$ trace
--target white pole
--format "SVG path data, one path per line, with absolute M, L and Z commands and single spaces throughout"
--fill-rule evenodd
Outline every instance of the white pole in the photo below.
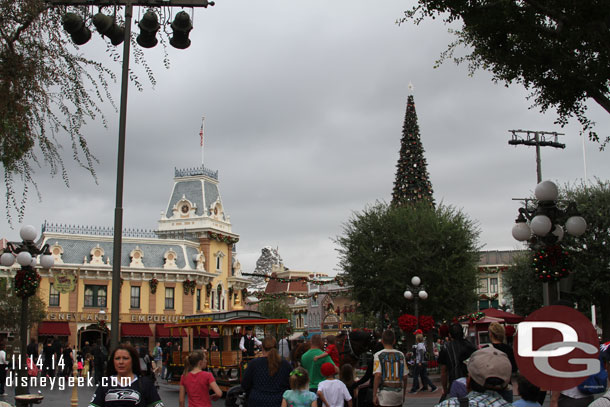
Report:
M 597 325 L 596 320 L 596 307 L 595 305 L 591 305 L 591 320 L 594 327 L 598 326 Z
M 201 154 L 201 158 L 202 166 L 204 166 L 204 126 L 205 116 L 202 116 L 202 123 L 200 133 L 200 138 Z
M 585 132 L 583 131 L 581 132 L 582 136 L 582 144 L 583 158 L 584 172 L 585 186 L 588 186 L 587 165 L 586 162 L 586 157 L 585 138 Z

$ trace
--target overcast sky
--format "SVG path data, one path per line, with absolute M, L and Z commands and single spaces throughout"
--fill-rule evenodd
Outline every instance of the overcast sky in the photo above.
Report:
M 447 63 L 434 70 L 435 61 L 453 38 L 440 20 L 399 26 L 394 23 L 413 1 L 312 0 L 304 2 L 284 1 L 218 0 L 215 7 L 195 10 L 191 46 L 184 51 L 168 47 L 171 69 L 164 69 L 162 47 L 143 50 L 158 82 L 154 89 L 146 83 L 146 73 L 131 61 L 145 86 L 144 93 L 129 87 L 123 226 L 154 229 L 172 191 L 174 169 L 200 166 L 199 131 L 203 114 L 206 118 L 205 167 L 219 171 L 221 196 L 235 233 L 242 236 L 237 248 L 244 271 L 251 272 L 263 246 L 277 246 L 288 268 L 336 274 L 338 259 L 333 240 L 353 213 L 378 200 L 390 201 L 410 81 L 413 85 L 420 130 L 436 201 L 455 206 L 477 222 L 481 230 L 480 243 L 487 250 L 519 249 L 510 232 L 520 204 L 512 199 L 531 195 L 536 183 L 535 148 L 508 146 L 509 129 L 562 131 L 566 150 L 542 148 L 542 177 L 562 184 L 580 181 L 585 175 L 582 140 L 577 121 L 563 129 L 554 124 L 554 112 L 544 115 L 531 108 L 521 85 L 493 84 L 488 73 L 481 71 L 469 78 L 466 67 Z M 97 167 L 98 185 L 83 171 L 69 163 L 71 188 L 64 188 L 61 178 L 50 178 L 46 167 L 36 171 L 43 202 L 31 195 L 24 222 L 39 228 L 43 221 L 76 225 L 112 226 L 115 201 L 116 161 L 119 114 L 107 107 L 108 130 L 92 122 L 85 133 L 100 163 Z M 609 152 L 599 152 L 596 144 L 585 141 L 587 177 L 610 178 Z M 119 74 L 120 64 L 111 62 L 102 39 L 96 34 L 80 51 L 109 65 Z M 610 116 L 592 103 L 590 112 L 602 134 L 610 133 Z M 19 225 L 13 231 L 2 218 L 0 235 L 16 241 Z M 111 90 L 119 104 L 119 82 Z M 66 162 L 72 155 L 66 143 Z M 136 9 L 135 20 L 144 12 Z

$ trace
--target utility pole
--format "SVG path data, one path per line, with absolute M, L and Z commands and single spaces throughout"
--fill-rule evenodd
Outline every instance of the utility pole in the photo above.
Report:
M 542 182 L 541 163 L 540 147 L 549 146 L 551 147 L 565 149 L 565 144 L 558 142 L 558 136 L 565 135 L 562 133 L 554 132 L 536 131 L 524 130 L 518 129 L 520 130 L 508 130 L 512 135 L 511 139 L 508 142 L 509 145 L 517 145 L 536 146 L 536 164 L 537 184 Z M 525 134 L 525 137 L 520 136 Z
M 129 64 L 131 37 L 131 24 L 133 12 L 133 6 L 150 7 L 203 7 L 214 6 L 215 2 L 206 0 L 46 0 L 51 4 L 57 6 L 96 6 L 100 7 L 109 6 L 125 6 L 125 22 L 123 44 L 122 79 L 121 86 L 117 165 L 116 202 L 114 216 L 113 250 L 112 269 L 111 302 L 111 330 L 110 335 L 111 339 L 110 346 L 112 350 L 119 344 L 119 320 L 121 277 L 122 224 L 123 220 L 123 187 L 127 110 L 127 98 L 129 79 Z M 192 26 L 186 30 L 187 36 Z
M 510 145 L 523 145 L 536 147 L 536 166 L 537 184 L 542 182 L 541 160 L 540 147 L 551 147 L 565 149 L 565 144 L 558 142 L 558 137 L 565 134 L 556 132 L 520 130 L 509 130 L 512 136 L 508 143 Z M 558 282 L 545 282 L 543 285 L 543 305 L 547 306 L 559 299 L 559 286 Z

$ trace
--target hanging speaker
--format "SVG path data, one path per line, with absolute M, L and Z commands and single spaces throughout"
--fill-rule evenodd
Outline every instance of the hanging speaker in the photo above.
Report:
M 173 31 L 173 35 L 170 40 L 170 44 L 174 47 L 180 49 L 185 49 L 189 47 L 192 41 L 189 38 L 189 34 L 193 27 L 191 21 L 190 16 L 186 12 L 182 11 L 177 14 L 172 23 L 171 27 Z
M 110 28 L 106 34 L 106 36 L 110 38 L 112 45 L 116 46 L 120 44 L 124 41 L 125 33 L 124 27 L 119 26 L 115 24 L 113 24 Z
M 71 36 L 73 42 L 77 45 L 82 45 L 89 41 L 91 37 L 91 32 L 85 25 L 82 17 L 77 14 L 73 13 L 65 13 L 62 18 L 62 23 L 64 28 Z
M 156 38 L 156 34 L 160 27 L 157 16 L 153 11 L 147 11 L 137 25 L 140 29 L 140 33 L 136 40 L 139 45 L 145 48 L 151 48 L 155 46 L 158 42 Z
M 100 12 L 93 16 L 92 20 L 93 24 L 96 28 L 96 29 L 100 34 L 105 35 L 111 28 L 114 24 L 114 19 L 111 17 Z

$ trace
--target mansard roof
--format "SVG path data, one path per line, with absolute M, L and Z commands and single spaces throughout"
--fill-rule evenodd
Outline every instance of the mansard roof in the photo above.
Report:
M 113 258 L 113 241 L 112 228 L 103 228 L 55 225 L 44 223 L 42 240 L 52 246 L 56 244 L 63 248 L 62 259 L 64 264 L 84 264 L 85 257 L 88 264 L 91 259 L 91 250 L 97 247 L 101 248 L 104 254 L 102 259 L 104 264 L 111 265 Z M 125 230 L 123 234 L 121 256 L 121 267 L 130 267 L 131 260 L 130 253 L 138 248 L 142 253 L 142 261 L 145 269 L 164 269 L 165 255 L 169 250 L 175 252 L 176 256 L 175 262 L 177 269 L 197 269 L 192 257 L 198 253 L 198 244 L 187 240 L 161 239 L 155 237 L 153 232 L 138 230 Z
M 175 169 L 174 187 L 164 214 L 168 218 L 172 217 L 174 208 L 179 201 L 185 199 L 191 202 L 196 208 L 195 215 L 200 216 L 205 216 L 209 215 L 211 205 L 218 200 L 222 203 L 218 187 L 218 171 L 214 172 L 202 166 L 203 167 L 188 169 Z

